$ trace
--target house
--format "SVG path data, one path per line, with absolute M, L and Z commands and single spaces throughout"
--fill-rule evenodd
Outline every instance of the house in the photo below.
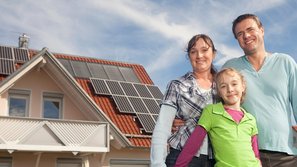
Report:
M 18 47 L 0 46 L 0 167 L 97 167 L 101 166 L 122 167 L 140 167 L 149 166 L 149 156 L 152 132 L 159 112 L 159 104 L 163 95 L 159 88 L 155 86 L 143 66 L 137 64 L 120 62 L 56 53 L 51 53 L 46 47 L 39 51 Z

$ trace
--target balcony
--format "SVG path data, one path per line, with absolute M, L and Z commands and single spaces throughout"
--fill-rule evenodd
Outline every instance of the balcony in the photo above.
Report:
M 67 120 L 57 120 L 41 119 L 17 117 L 0 117 L 0 150 L 5 150 L 11 153 L 15 151 L 22 151 L 45 152 L 71 152 L 75 155 L 79 153 L 90 153 L 109 152 L 109 127 L 108 123 L 103 122 Z

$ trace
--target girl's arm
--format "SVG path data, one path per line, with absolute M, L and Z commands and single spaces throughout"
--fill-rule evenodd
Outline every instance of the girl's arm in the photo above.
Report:
M 257 135 L 253 135 L 255 136 L 252 136 L 251 143 L 252 141 L 252 148 L 254 152 L 256 159 L 257 157 L 260 161 L 260 156 L 259 152 L 258 143 Z
M 252 136 L 252 140 L 251 138 L 252 142 L 252 147 L 256 158 L 259 159 L 261 166 L 262 166 L 261 160 L 260 159 L 260 155 L 258 146 L 258 142 L 257 135 Z
M 201 126 L 196 126 L 196 128 L 188 139 L 179 156 L 176 162 L 175 167 L 187 167 L 189 163 L 200 148 L 207 133 L 207 131 Z

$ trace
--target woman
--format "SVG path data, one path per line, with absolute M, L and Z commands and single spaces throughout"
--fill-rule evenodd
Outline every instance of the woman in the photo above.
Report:
M 151 167 L 170 167 L 174 166 L 176 160 L 186 141 L 193 131 L 200 117 L 202 110 L 206 105 L 216 103 L 216 91 L 213 79 L 216 72 L 212 64 L 216 54 L 216 50 L 212 41 L 206 34 L 199 34 L 192 37 L 192 39 L 188 42 L 187 53 L 189 59 L 192 67 L 192 72 L 189 72 L 177 79 L 171 81 L 168 85 L 162 102 L 159 116 L 153 133 L 151 151 Z M 212 154 L 210 150 L 207 137 L 205 137 L 203 144 L 199 151 L 189 164 L 189 166 L 212 167 L 213 163 L 208 155 Z M 175 133 L 171 134 L 171 127 L 175 117 L 182 119 L 185 122 L 183 126 L 179 127 Z M 169 154 L 167 154 L 167 143 L 170 149 Z

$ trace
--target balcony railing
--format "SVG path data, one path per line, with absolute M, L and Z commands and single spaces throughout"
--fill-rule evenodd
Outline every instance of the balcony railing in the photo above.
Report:
M 109 128 L 108 123 L 103 122 L 99 122 L 66 120 L 59 120 L 39 119 L 31 118 L 9 117 L 0 117 L 0 150 L 6 150 L 10 153 L 16 151 L 23 151 L 64 152 L 62 151 L 72 152 L 76 154 L 80 152 L 105 152 L 109 151 Z

